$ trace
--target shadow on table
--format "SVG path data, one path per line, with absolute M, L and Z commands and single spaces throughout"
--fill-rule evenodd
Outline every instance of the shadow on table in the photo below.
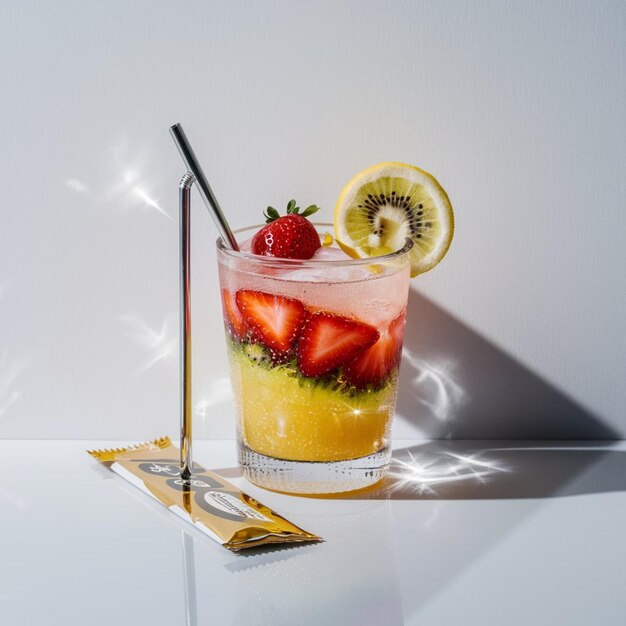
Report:
M 345 496 L 352 499 L 430 500 L 507 499 L 556 497 L 626 490 L 626 450 L 610 449 L 604 442 L 487 442 L 465 441 L 432 441 L 394 451 L 392 464 L 387 478 L 370 490 Z
M 316 502 L 319 507 L 305 506 L 302 498 L 283 499 L 286 516 L 293 514 L 329 542 L 309 549 L 233 560 L 227 569 L 237 577 L 238 588 L 246 590 L 232 623 L 318 623 L 401 624 L 415 616 L 523 520 L 542 507 L 544 498 L 626 490 L 626 450 L 611 449 L 609 442 L 587 443 L 557 441 L 565 439 L 615 440 L 620 436 L 600 419 L 473 330 L 418 293 L 411 290 L 397 413 L 426 440 L 422 443 L 394 451 L 389 477 L 368 491 L 336 495 L 337 504 Z M 516 500 L 503 506 L 458 506 L 460 500 Z M 392 500 L 430 500 L 427 506 L 393 506 Z M 228 479 L 242 476 L 238 467 L 214 470 Z M 275 581 L 290 581 L 288 595 Z M 409 570 L 413 581 L 403 580 Z M 257 563 L 265 569 L 259 577 Z M 340 500 L 354 501 L 340 507 Z
M 597 416 L 577 403 L 484 337 L 416 291 L 411 290 L 409 294 L 408 313 L 400 378 L 397 412 L 401 420 L 409 421 L 423 439 L 445 439 L 602 440 L 620 439 L 620 435 Z

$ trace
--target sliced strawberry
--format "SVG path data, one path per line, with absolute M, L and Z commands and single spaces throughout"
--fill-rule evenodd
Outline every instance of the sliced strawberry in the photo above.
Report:
M 387 378 L 393 369 L 399 365 L 401 357 L 403 332 L 405 323 L 405 310 L 392 321 L 387 329 L 382 332 L 378 341 L 344 368 L 343 372 L 348 382 L 358 388 L 364 388 L 369 385 L 380 386 Z
M 298 347 L 297 356 L 299 368 L 304 375 L 312 377 L 322 376 L 352 360 L 377 341 L 379 334 L 374 327 L 351 319 L 326 313 L 315 313 L 309 318 Z
M 246 334 L 246 329 L 243 317 L 236 303 L 235 295 L 231 292 L 223 288 L 222 293 L 222 301 L 223 309 L 228 328 L 230 331 L 237 339 L 242 340 Z
M 300 301 L 268 293 L 249 290 L 239 290 L 236 295 L 236 301 L 246 326 L 257 337 L 269 348 L 282 353 L 286 352 L 291 348 L 303 322 L 305 310 L 303 305 Z

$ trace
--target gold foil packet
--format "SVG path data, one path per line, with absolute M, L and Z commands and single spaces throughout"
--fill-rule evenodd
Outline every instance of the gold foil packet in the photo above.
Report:
M 91 455 L 137 487 L 152 496 L 176 514 L 225 547 L 234 551 L 269 544 L 320 541 L 319 537 L 301 529 L 225 480 L 214 472 L 208 471 L 194 463 L 192 475 L 188 480 L 180 477 L 179 451 L 167 436 L 152 441 L 125 448 L 88 451 Z

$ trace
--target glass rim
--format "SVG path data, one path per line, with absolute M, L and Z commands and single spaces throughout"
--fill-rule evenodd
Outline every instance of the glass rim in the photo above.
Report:
M 336 259 L 294 259 L 257 255 L 247 252 L 235 251 L 225 245 L 221 236 L 216 239 L 216 245 L 219 252 L 231 257 L 242 260 L 258 263 L 262 265 L 273 265 L 307 267 L 331 267 L 368 265 L 395 260 L 409 252 L 414 246 L 413 240 L 407 237 L 403 246 L 394 252 L 383 255 L 372 257 Z M 233 231 L 235 235 L 248 231 L 261 229 L 266 224 L 258 224 L 240 228 Z M 325 222 L 311 222 L 314 226 L 334 229 L 334 224 Z

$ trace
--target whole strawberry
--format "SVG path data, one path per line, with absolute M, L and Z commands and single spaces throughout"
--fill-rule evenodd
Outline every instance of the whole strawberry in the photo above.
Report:
M 251 250 L 253 254 L 283 258 L 298 259 L 310 259 L 321 246 L 319 235 L 307 217 L 320 209 L 315 205 L 310 205 L 302 213 L 294 200 L 290 200 L 287 207 L 287 214 L 281 217 L 275 208 L 269 206 L 265 214 L 267 225 L 255 234 L 252 240 Z

